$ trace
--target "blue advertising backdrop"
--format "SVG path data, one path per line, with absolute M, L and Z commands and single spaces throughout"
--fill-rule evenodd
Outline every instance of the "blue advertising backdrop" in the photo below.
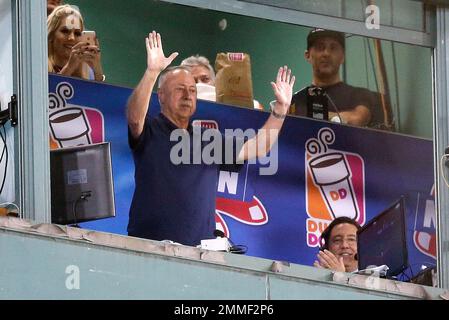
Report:
M 277 143 L 269 156 L 255 163 L 246 164 L 240 173 L 221 172 L 217 188 L 216 213 L 217 228 L 222 229 L 234 242 L 248 247 L 247 255 L 308 265 L 312 265 L 318 251 L 318 240 L 320 233 L 333 218 L 342 215 L 351 216 L 364 225 L 400 197 L 405 196 L 409 261 L 413 272 L 417 273 L 422 265 L 435 266 L 435 216 L 433 194 L 433 156 L 432 141 L 399 134 L 341 125 L 299 117 L 287 117 Z M 127 127 L 125 108 L 131 89 L 54 75 L 49 76 L 50 103 L 49 108 L 50 142 L 53 149 L 80 143 L 79 139 L 85 137 L 88 144 L 108 140 L 111 144 L 116 207 L 116 217 L 80 224 L 84 228 L 127 235 L 128 214 L 134 188 L 134 164 L 127 140 Z M 199 101 L 194 118 L 199 125 L 219 128 L 223 133 L 225 129 L 259 129 L 269 116 L 266 112 L 203 101 Z M 157 115 L 159 111 L 158 99 L 153 95 L 149 116 Z M 272 175 L 260 175 L 260 168 L 277 168 L 277 172 Z

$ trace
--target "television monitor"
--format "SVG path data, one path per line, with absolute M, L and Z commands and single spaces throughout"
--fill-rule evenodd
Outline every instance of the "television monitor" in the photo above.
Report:
M 397 276 L 408 267 L 408 255 L 406 239 L 405 208 L 404 198 L 402 197 L 374 218 L 357 232 L 358 264 L 359 270 L 364 270 L 373 266 L 387 265 L 389 269 L 386 274 L 386 278 Z
M 110 142 L 87 145 L 51 150 L 50 154 L 51 176 L 51 209 L 52 223 L 61 224 L 73 224 L 105 218 L 111 217 L 115 217 L 115 206 L 112 173 Z

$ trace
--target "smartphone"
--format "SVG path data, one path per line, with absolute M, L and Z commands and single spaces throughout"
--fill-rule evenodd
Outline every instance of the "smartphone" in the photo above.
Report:
M 96 35 L 95 31 L 89 31 L 85 30 L 87 31 L 82 31 L 82 34 L 79 39 L 81 43 L 82 42 L 87 42 L 89 46 L 90 45 L 95 45 L 96 43 Z

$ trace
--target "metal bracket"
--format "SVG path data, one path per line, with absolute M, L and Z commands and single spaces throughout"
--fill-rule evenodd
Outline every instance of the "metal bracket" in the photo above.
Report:
M 18 95 L 14 94 L 11 96 L 11 100 L 8 104 L 9 114 L 9 119 L 11 122 L 11 124 L 13 127 L 17 125 L 18 123 L 18 109 L 17 96 Z

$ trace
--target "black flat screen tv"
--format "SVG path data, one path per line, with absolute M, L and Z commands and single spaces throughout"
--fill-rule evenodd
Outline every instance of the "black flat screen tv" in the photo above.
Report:
M 50 155 L 51 187 L 51 211 L 52 223 L 59 224 L 72 224 L 106 218 L 115 217 L 115 207 L 110 146 L 109 142 L 87 145 L 51 150 Z
M 375 266 L 387 265 L 389 269 L 386 275 L 388 277 L 393 277 L 398 275 L 404 271 L 408 266 L 408 256 L 406 236 L 405 211 L 405 207 L 403 196 L 375 217 L 357 232 L 358 261 L 358 266 L 359 270 L 364 270 L 370 267 Z

